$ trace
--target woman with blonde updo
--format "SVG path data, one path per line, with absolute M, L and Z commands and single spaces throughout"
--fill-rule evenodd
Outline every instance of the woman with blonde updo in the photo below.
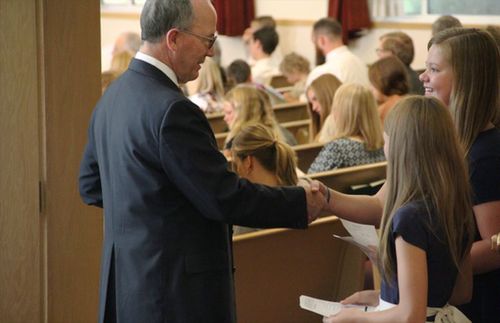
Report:
M 295 153 L 291 147 L 279 139 L 275 132 L 262 124 L 247 124 L 234 138 L 232 143 L 231 152 L 233 160 L 233 169 L 242 177 L 247 179 L 252 182 L 272 186 L 295 186 L 298 181 L 296 170 L 297 166 L 297 159 Z M 234 234 L 240 234 L 246 232 L 254 231 L 255 229 L 240 227 L 234 227 Z

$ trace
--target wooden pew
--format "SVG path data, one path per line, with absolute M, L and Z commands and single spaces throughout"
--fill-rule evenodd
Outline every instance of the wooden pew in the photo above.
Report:
M 378 184 L 386 178 L 386 173 L 387 161 L 382 162 L 337 169 L 308 175 L 309 178 L 321 181 L 323 183 L 334 190 L 345 193 L 357 193 L 352 190 L 358 186 L 363 186 L 369 184 Z
M 281 125 L 292 133 L 297 141 L 297 144 L 303 144 L 310 143 L 312 139 L 311 140 L 312 132 L 312 123 L 310 119 L 303 120 L 293 121 L 281 123 Z
M 291 103 L 284 103 L 273 106 L 273 110 L 277 121 L 281 123 L 293 121 L 309 119 L 310 117 L 307 110 L 307 103 L 303 102 L 295 102 Z
M 294 85 L 290 83 L 284 75 L 276 75 L 271 77 L 270 83 L 269 85 L 274 88 L 278 88 L 291 86 Z
M 224 120 L 224 113 L 220 112 L 214 112 L 216 113 L 211 113 L 206 115 L 207 118 L 212 129 L 215 134 L 225 132 L 228 130 L 228 126 Z
M 310 166 L 321 150 L 324 146 L 324 143 L 306 143 L 308 144 L 303 144 L 295 146 L 293 148 L 297 155 L 298 161 L 298 168 L 306 173 Z
M 311 126 L 312 128 L 311 119 L 305 120 L 293 121 L 280 124 L 282 126 L 290 131 L 294 136 L 299 144 L 304 144 L 310 142 L 310 138 L 312 131 Z M 223 133 L 215 133 L 215 137 L 217 142 L 218 147 L 221 151 L 224 147 L 224 143 L 229 132 L 225 132 Z
M 339 220 L 334 215 L 316 220 L 307 230 L 271 229 L 244 234 L 233 238 L 233 243 L 237 313 L 238 323 L 257 323 L 276 322 L 299 323 L 320 322 L 322 317 L 299 308 L 299 296 L 303 294 L 324 299 L 337 301 L 363 288 L 363 265 L 364 255 L 355 247 L 343 241 L 333 238 L 332 234 L 345 235 L 347 234 Z
M 275 114 L 276 119 L 279 123 L 283 123 L 293 121 L 309 119 L 309 115 L 307 111 L 307 104 L 303 102 L 295 102 L 293 103 L 286 103 L 280 104 L 273 106 L 273 110 Z M 207 114 L 207 118 L 212 129 L 216 134 L 224 132 L 228 130 L 227 125 L 224 120 L 224 114 L 220 112 L 215 113 Z

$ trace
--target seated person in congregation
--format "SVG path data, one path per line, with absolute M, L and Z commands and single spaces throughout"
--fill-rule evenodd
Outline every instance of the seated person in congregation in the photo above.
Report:
M 338 78 L 332 74 L 324 74 L 313 81 L 307 89 L 306 93 L 308 104 L 308 112 L 312 121 L 312 137 L 314 142 L 325 143 L 331 141 L 333 138 L 335 130 L 335 122 L 332 120 L 331 109 L 334 97 L 337 90 L 342 84 Z
M 231 149 L 231 153 L 233 161 L 233 169 L 240 177 L 245 178 L 252 182 L 272 186 L 295 186 L 298 181 L 296 170 L 297 166 L 296 157 L 295 153 L 291 147 L 280 140 L 273 130 L 261 124 L 250 124 L 246 126 L 234 137 Z M 238 226 L 233 226 L 233 235 L 255 231 L 259 229 Z
M 459 28 L 463 27 L 462 22 L 461 24 L 460 20 L 453 16 L 449 15 L 444 15 L 442 16 L 441 16 L 432 23 L 432 36 L 434 36 L 438 33 L 444 30 L 454 28 Z
M 424 95 L 425 90 L 417 72 L 411 68 L 411 64 L 414 58 L 414 46 L 412 38 L 408 34 L 398 31 L 384 34 L 379 39 L 379 46 L 376 50 L 378 57 L 382 58 L 390 56 L 397 56 L 405 66 L 409 79 L 409 93 L 413 94 Z
M 294 52 L 292 52 L 284 57 L 279 67 L 280 71 L 286 78 L 289 83 L 293 85 L 292 89 L 284 94 L 285 100 L 289 102 L 300 101 L 305 101 L 306 80 L 310 71 L 310 62 L 304 57 Z
M 265 27 L 254 32 L 250 40 L 249 47 L 250 55 L 253 59 L 255 63 L 251 67 L 253 81 L 266 85 L 270 85 L 271 79 L 272 77 L 280 74 L 278 68 L 273 63 L 271 59 L 271 55 L 278 45 L 279 39 L 277 31 L 273 28 L 269 27 Z
M 253 36 L 254 32 L 262 28 L 270 27 L 271 28 L 276 29 L 277 25 L 276 20 L 272 16 L 266 15 L 256 17 L 251 21 L 249 26 L 245 29 L 243 34 L 242 39 L 245 45 L 245 50 L 247 54 L 248 58 L 248 64 L 253 67 L 255 60 L 249 54 L 249 49 L 250 41 Z M 271 55 L 271 61 L 274 66 L 278 67 L 283 57 L 279 44 L 276 48 Z
M 188 98 L 202 109 L 206 113 L 221 112 L 223 107 L 224 87 L 223 76 L 222 76 L 220 67 L 215 60 L 209 57 L 206 57 L 205 61 L 202 65 L 199 74 L 198 81 L 195 93 Z
M 270 86 L 258 83 L 252 81 L 252 74 L 250 65 L 245 61 L 240 59 L 236 59 L 226 68 L 226 75 L 229 89 L 239 84 L 249 84 L 254 86 L 266 92 L 271 100 L 271 104 L 274 105 L 284 103 L 286 102 L 284 96 L 276 90 Z
M 396 56 L 389 56 L 378 60 L 369 67 L 369 79 L 371 83 L 371 89 L 379 106 L 378 107 L 378 111 L 380 118 L 383 124 L 385 118 L 388 113 L 403 96 L 408 94 L 409 90 L 409 83 L 408 74 L 404 65 Z
M 224 111 L 225 116 L 224 118 L 230 130 L 225 143 L 224 153 L 228 157 L 232 144 L 233 138 L 247 125 L 253 123 L 258 123 L 266 126 L 273 130 L 278 138 L 291 145 L 296 145 L 297 143 L 293 135 L 287 129 L 283 127 L 276 121 L 269 98 L 265 92 L 251 85 L 239 85 L 229 91 L 225 96 Z
M 375 100 L 370 90 L 359 84 L 351 83 L 342 85 L 337 91 L 334 98 L 332 109 L 333 120 L 335 123 L 335 132 L 334 139 L 324 146 L 308 170 L 308 174 L 326 171 L 337 168 L 341 168 L 384 161 L 382 126 L 379 118 L 377 112 Z

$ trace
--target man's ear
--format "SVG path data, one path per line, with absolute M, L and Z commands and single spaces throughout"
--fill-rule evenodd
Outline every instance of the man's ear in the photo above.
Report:
M 178 35 L 181 34 L 175 29 L 170 29 L 167 33 L 164 40 L 166 43 L 167 47 L 171 50 L 175 51 L 177 48 Z
M 263 49 L 262 42 L 259 40 L 254 40 L 258 49 L 263 51 Z
M 317 45 L 321 50 L 324 47 L 326 38 L 324 35 L 318 35 L 317 38 Z

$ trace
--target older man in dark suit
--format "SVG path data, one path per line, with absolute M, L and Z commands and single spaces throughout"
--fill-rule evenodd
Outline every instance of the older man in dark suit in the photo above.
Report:
M 315 218 L 325 202 L 323 195 L 307 186 L 276 189 L 253 184 L 228 171 L 226 159 L 218 152 L 214 136 L 202 111 L 183 96 L 177 85 L 196 78 L 205 57 L 214 55 L 212 47 L 216 37 L 216 13 L 209 0 L 147 0 L 141 16 L 143 46 L 125 73 L 110 86 L 97 105 L 92 116 L 80 174 L 80 192 L 85 203 L 104 208 L 105 235 L 101 273 L 99 322 L 179 322 L 235 322 L 233 271 L 231 245 L 231 224 L 255 227 L 277 227 L 304 228 Z

